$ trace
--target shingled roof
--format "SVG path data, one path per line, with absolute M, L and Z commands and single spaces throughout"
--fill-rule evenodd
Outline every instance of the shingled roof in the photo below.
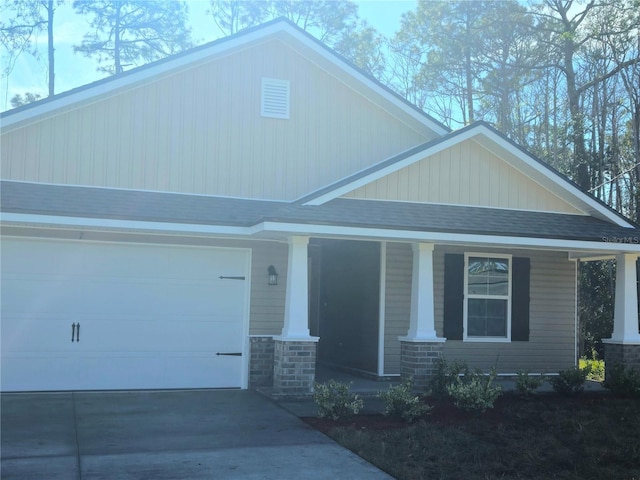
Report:
M 0 204 L 2 213 L 14 213 L 85 218 L 127 220 L 179 224 L 250 227 L 266 222 L 312 225 L 325 225 L 425 232 L 542 238 L 598 242 L 629 242 L 629 238 L 640 238 L 640 229 L 621 227 L 589 216 L 436 204 L 345 199 L 339 198 L 320 205 L 304 205 L 290 203 L 171 193 L 149 192 L 88 187 L 68 186 L 2 181 L 0 185 Z

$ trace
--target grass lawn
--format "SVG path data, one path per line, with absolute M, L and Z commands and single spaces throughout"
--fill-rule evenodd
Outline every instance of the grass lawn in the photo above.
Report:
M 332 422 L 321 419 L 307 419 L 315 426 L 343 445 L 396 478 L 409 480 L 428 479 L 640 479 L 640 399 L 616 397 L 606 394 L 586 394 L 571 398 L 550 394 L 538 395 L 526 400 L 513 394 L 504 394 L 496 402 L 495 407 L 482 414 L 460 411 L 447 401 L 426 401 L 434 407 L 430 414 L 410 425 L 382 416 L 359 416 L 345 422 Z

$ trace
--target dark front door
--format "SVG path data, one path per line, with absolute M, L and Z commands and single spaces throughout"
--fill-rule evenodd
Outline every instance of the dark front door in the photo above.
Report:
M 318 287 L 318 333 L 320 338 L 318 352 L 319 361 L 326 364 L 377 373 L 378 361 L 379 307 L 380 244 L 373 242 L 345 241 L 323 241 L 320 248 L 321 252 L 319 264 Z

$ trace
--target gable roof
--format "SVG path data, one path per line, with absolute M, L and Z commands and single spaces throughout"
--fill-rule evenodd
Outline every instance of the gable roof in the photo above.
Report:
M 298 199 L 296 203 L 303 205 L 320 205 L 335 199 L 358 188 L 424 159 L 429 156 L 467 140 L 472 139 L 498 156 L 525 175 L 579 210 L 602 220 L 613 222 L 617 225 L 630 228 L 636 227 L 631 221 L 595 197 L 585 192 L 573 181 L 546 163 L 531 154 L 484 121 L 479 121 L 431 141 L 417 146 Z
M 43 116 L 50 115 L 103 97 L 134 86 L 191 65 L 196 65 L 215 57 L 228 54 L 237 49 L 243 48 L 273 38 L 279 38 L 291 41 L 310 58 L 332 68 L 332 73 L 352 88 L 399 114 L 406 115 L 438 135 L 450 132 L 449 128 L 408 101 L 289 20 L 283 17 L 257 26 L 243 30 L 237 33 L 110 77 L 4 112 L 0 116 L 2 130 L 14 128 Z

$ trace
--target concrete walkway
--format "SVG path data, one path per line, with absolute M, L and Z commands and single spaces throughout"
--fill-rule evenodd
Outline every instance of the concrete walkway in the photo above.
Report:
M 3 394 L 1 398 L 1 451 L 0 476 L 3 480 L 16 479 L 73 479 L 136 479 L 187 479 L 191 480 L 208 479 L 391 479 L 387 475 L 323 435 L 258 393 L 249 391 L 227 390 L 219 391 L 104 392 L 21 394 Z

